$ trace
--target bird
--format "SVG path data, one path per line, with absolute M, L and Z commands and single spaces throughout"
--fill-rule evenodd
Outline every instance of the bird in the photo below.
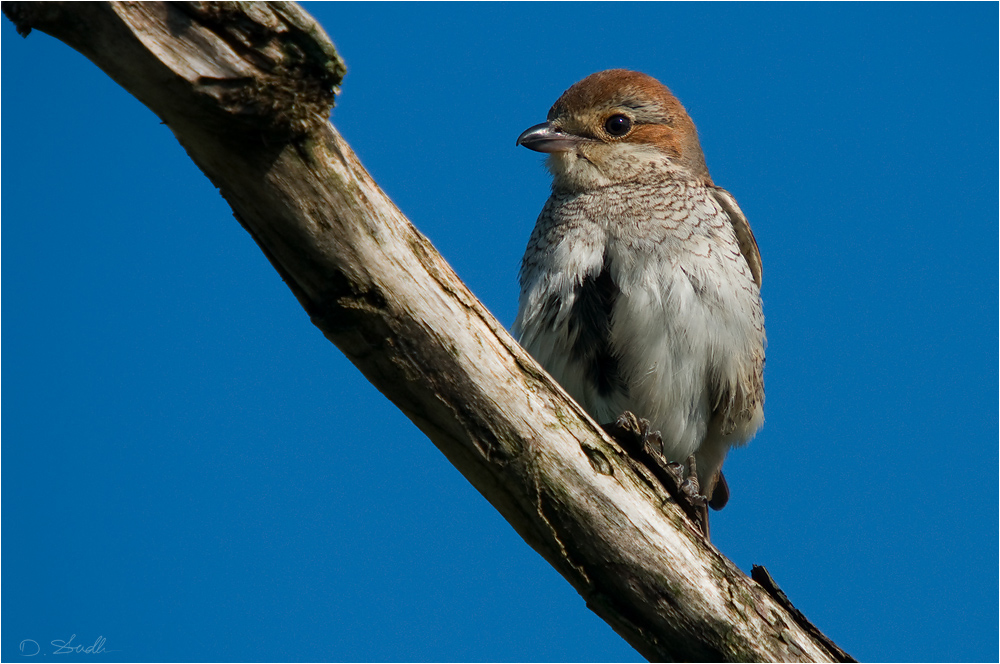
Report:
M 648 422 L 648 431 L 659 434 L 664 460 L 681 464 L 683 474 L 694 481 L 703 501 L 721 510 L 730 492 L 721 471 L 728 450 L 748 442 L 763 424 L 765 333 L 761 294 L 762 262 L 756 239 L 735 198 L 711 179 L 694 123 L 673 93 L 655 78 L 636 71 L 614 69 L 593 73 L 567 89 L 549 110 L 546 121 L 521 132 L 516 144 L 548 155 L 545 163 L 552 177 L 551 193 L 535 223 L 521 265 L 519 307 L 512 331 L 520 343 L 598 423 L 611 422 L 628 411 Z

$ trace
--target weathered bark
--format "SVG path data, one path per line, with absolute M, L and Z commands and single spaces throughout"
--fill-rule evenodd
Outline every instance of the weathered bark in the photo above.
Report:
M 23 34 L 32 27 L 52 35 L 84 54 L 159 116 L 221 193 L 320 330 L 433 441 L 470 482 L 498 509 L 524 539 L 576 588 L 588 605 L 643 655 L 652 660 L 704 660 L 843 661 L 847 656 L 709 545 L 656 478 L 633 463 L 515 342 L 377 186 L 327 119 L 344 67 L 326 35 L 303 10 L 291 3 L 4 3 L 3 10 Z

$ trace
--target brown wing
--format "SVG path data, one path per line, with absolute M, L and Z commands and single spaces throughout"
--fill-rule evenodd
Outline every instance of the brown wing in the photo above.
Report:
M 712 187 L 713 196 L 726 213 L 732 223 L 739 247 L 741 253 L 747 262 L 753 278 L 759 289 L 762 284 L 762 261 L 757 243 L 751 229 L 748 221 L 731 194 L 722 188 Z M 725 506 L 729 498 L 729 487 L 720 468 L 717 485 L 709 504 L 714 509 L 719 510 Z M 757 399 L 763 399 L 762 376 L 762 360 L 755 375 L 755 388 L 750 391 Z
M 755 282 L 760 289 L 762 282 L 762 262 L 757 244 L 748 222 L 732 195 L 725 190 L 718 187 L 712 187 L 712 192 L 716 200 L 727 214 L 732 223 L 741 252 L 748 264 Z

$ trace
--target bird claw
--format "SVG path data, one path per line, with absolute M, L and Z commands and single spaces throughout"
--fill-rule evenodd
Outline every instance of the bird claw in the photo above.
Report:
M 690 455 L 687 461 L 688 475 L 681 484 L 680 493 L 687 502 L 691 512 L 697 513 L 695 520 L 701 528 L 706 540 L 710 540 L 708 511 L 709 499 L 702 494 L 700 485 L 697 475 L 697 465 L 695 455 Z
M 676 462 L 668 462 L 663 453 L 662 437 L 659 431 L 651 430 L 649 421 L 638 417 L 627 410 L 614 423 L 602 425 L 606 432 L 620 444 L 630 458 L 643 465 L 658 479 L 691 519 L 697 524 L 707 540 L 709 536 L 708 521 L 708 500 L 701 492 L 697 476 L 694 456 L 689 457 L 687 475 L 683 464 Z
M 703 506 L 708 504 L 708 498 L 701 493 L 700 484 L 697 475 L 696 458 L 692 454 L 687 461 L 688 474 L 684 479 L 680 487 L 686 498 L 695 506 Z M 683 471 L 682 465 L 680 470 Z

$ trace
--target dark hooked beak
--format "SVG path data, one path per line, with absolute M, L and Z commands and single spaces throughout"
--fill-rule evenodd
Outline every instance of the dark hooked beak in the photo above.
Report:
M 518 137 L 516 145 L 521 145 L 532 150 L 545 153 L 565 152 L 573 150 L 582 141 L 580 137 L 562 132 L 552 126 L 548 121 L 534 126 L 526 130 Z

